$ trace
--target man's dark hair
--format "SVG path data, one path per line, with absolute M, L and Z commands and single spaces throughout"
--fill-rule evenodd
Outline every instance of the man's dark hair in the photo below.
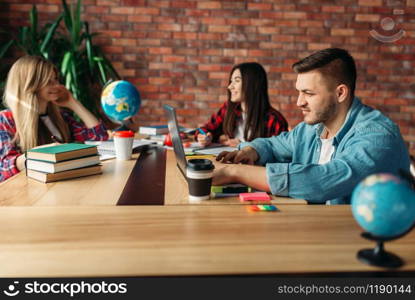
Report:
M 353 58 L 346 50 L 338 48 L 328 48 L 314 53 L 307 57 L 293 64 L 292 67 L 296 73 L 302 73 L 317 69 L 329 82 L 333 86 L 337 86 L 340 84 L 344 84 L 349 87 L 351 99 L 354 95 L 356 82 L 356 66 Z

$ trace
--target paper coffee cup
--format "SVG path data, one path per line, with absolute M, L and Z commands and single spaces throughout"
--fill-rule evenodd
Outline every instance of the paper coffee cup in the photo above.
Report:
M 189 201 L 195 202 L 210 199 L 211 188 L 214 166 L 210 160 L 206 159 L 190 159 L 188 162 L 186 174 L 187 179 L 189 188 Z
M 116 155 L 116 159 L 119 160 L 127 160 L 131 159 L 132 153 L 132 149 L 134 136 L 134 132 L 132 131 L 116 131 L 114 134 L 114 143 Z

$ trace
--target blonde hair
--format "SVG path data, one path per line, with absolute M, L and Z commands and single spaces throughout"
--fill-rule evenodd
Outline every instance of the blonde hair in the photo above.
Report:
M 13 141 L 17 143 L 22 151 L 25 151 L 39 145 L 38 139 L 39 105 L 38 91 L 47 85 L 50 80 L 56 77 L 57 71 L 54 65 L 50 62 L 39 56 L 25 56 L 18 59 L 13 65 L 8 74 L 4 94 L 4 103 L 12 112 L 16 127 L 16 134 Z M 48 106 L 48 114 L 61 133 L 65 142 L 69 141 L 69 130 L 67 125 L 61 116 L 59 107 L 49 101 Z

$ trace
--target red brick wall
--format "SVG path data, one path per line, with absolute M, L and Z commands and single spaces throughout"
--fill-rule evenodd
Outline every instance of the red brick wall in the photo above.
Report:
M 98 40 L 122 76 L 136 85 L 142 94 L 143 104 L 138 118 L 141 125 L 163 122 L 162 102 L 171 104 L 178 108 L 179 120 L 184 125 L 193 126 L 202 125 L 226 98 L 226 85 L 229 71 L 234 64 L 245 61 L 257 61 L 264 65 L 269 75 L 270 93 L 273 105 L 284 113 L 292 127 L 303 119 L 295 105 L 296 95 L 294 84 L 296 76 L 291 69 L 292 63 L 316 50 L 328 47 L 342 47 L 348 49 L 356 59 L 358 67 L 358 79 L 357 94 L 364 102 L 381 110 L 399 124 L 402 133 L 411 146 L 411 152 L 415 153 L 415 0 L 347 0 L 335 1 L 245 0 L 221 1 L 163 0 L 84 0 L 84 19 L 90 21 L 92 31 L 100 31 L 102 35 Z M 27 13 L 33 3 L 37 4 L 42 22 L 57 15 L 61 11 L 60 0 L 0 0 L 0 22 L 13 30 L 27 22 Z M 392 43 L 383 43 L 373 38 L 369 32 L 372 28 L 385 36 L 390 36 L 402 29 L 406 35 Z M 382 28 L 381 24 L 388 16 L 395 22 L 395 27 L 389 31 Z

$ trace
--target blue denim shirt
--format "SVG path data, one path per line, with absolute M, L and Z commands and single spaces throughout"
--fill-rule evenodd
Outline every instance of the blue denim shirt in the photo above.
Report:
M 239 144 L 239 150 L 249 145 L 256 150 L 259 156 L 258 165 L 265 165 L 268 184 L 271 190 L 272 194 L 304 199 L 313 203 L 344 204 L 350 203 L 350 196 L 355 186 L 368 175 L 380 172 L 398 173 L 399 168 L 409 172 L 410 164 L 408 152 L 397 125 L 379 111 L 362 104 L 356 97 L 353 101 L 343 125 L 334 138 L 333 145 L 335 149 L 330 162 L 322 165 L 318 164 L 321 148 L 320 136 L 325 126 L 321 123 L 312 126 L 302 122 L 289 132 L 284 132 L 279 135 L 268 138 L 259 138 L 249 142 Z

